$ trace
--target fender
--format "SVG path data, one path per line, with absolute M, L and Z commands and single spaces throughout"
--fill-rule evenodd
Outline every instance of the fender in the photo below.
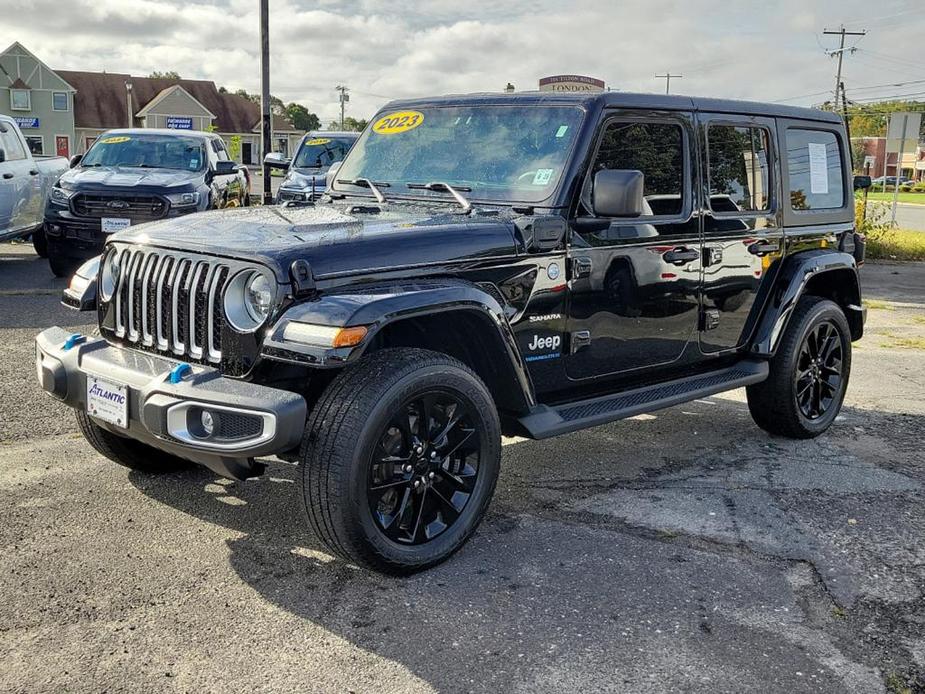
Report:
M 834 250 L 819 249 L 799 253 L 786 257 L 775 287 L 759 321 L 752 344 L 751 352 L 756 356 L 770 358 L 774 356 L 780 339 L 798 302 L 812 284 L 814 293 L 829 297 L 838 302 L 845 311 L 851 329 L 853 342 L 862 336 L 865 312 L 861 304 L 860 291 L 856 260 L 851 254 Z M 826 285 L 826 273 L 840 272 L 840 277 L 831 276 L 833 283 Z M 816 286 L 826 291 L 817 293 Z
M 269 359 L 301 364 L 317 368 L 340 368 L 360 358 L 391 326 L 416 318 L 445 316 L 446 321 L 454 321 L 453 313 L 466 313 L 479 319 L 486 329 L 482 334 L 471 336 L 489 353 L 495 365 L 491 369 L 499 387 L 505 388 L 504 399 L 516 409 L 527 409 L 535 404 L 533 385 L 516 344 L 507 316 L 498 299 L 478 285 L 463 280 L 427 279 L 362 287 L 354 290 L 322 295 L 319 299 L 295 305 L 287 310 L 268 333 L 263 343 L 262 356 Z M 362 341 L 354 347 L 336 348 L 293 341 L 285 338 L 286 328 L 293 323 L 330 327 L 366 326 L 368 331 Z
M 96 256 L 82 264 L 71 279 L 68 286 L 62 293 L 61 304 L 66 307 L 80 311 L 97 311 L 97 278 L 99 270 L 100 256 Z

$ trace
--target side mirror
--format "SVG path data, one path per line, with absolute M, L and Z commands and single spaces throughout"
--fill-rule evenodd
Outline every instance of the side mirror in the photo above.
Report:
M 272 168 L 284 170 L 290 168 L 290 160 L 281 153 L 277 152 L 269 152 L 264 159 L 264 164 Z
M 637 217 L 644 213 L 644 174 L 637 170 L 600 170 L 594 176 L 591 197 L 593 212 L 597 217 Z
M 337 174 L 343 163 L 343 161 L 335 162 L 330 166 L 325 175 L 325 188 L 331 188 L 335 180 Z
M 74 168 L 78 166 L 82 160 L 83 155 L 77 154 L 70 158 L 69 163 L 69 168 Z
M 215 165 L 214 173 L 216 176 L 231 175 L 236 173 L 238 165 L 232 161 L 218 161 Z
M 853 181 L 853 186 L 854 190 L 862 190 L 870 188 L 872 185 L 872 179 L 870 176 L 862 175 L 855 175 Z

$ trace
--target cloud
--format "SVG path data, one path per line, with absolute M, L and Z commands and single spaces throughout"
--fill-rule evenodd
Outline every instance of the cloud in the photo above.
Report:
M 822 51 L 836 42 L 821 35 L 822 28 L 847 20 L 860 27 L 868 17 L 874 29 L 858 44 L 863 50 L 845 58 L 845 77 L 847 88 L 894 82 L 921 72 L 901 58 L 921 40 L 914 0 L 885 0 L 874 11 L 864 0 L 786 0 L 732 4 L 725 0 L 622 0 L 528 1 L 440 0 L 402 5 L 382 0 L 271 0 L 271 63 L 273 92 L 287 101 L 301 101 L 328 121 L 340 112 L 334 87 L 344 83 L 352 89 L 348 113 L 366 118 L 390 98 L 458 92 L 501 90 L 509 80 L 520 89 L 533 89 L 543 74 L 580 73 L 602 78 L 615 90 L 660 91 L 664 84 L 653 76 L 668 70 L 685 76 L 672 83 L 672 90 L 721 97 L 773 100 L 818 93 L 791 103 L 821 102 L 834 81 L 834 64 Z M 256 0 L 0 0 L 4 21 L 0 31 L 0 43 L 19 40 L 53 68 L 145 73 L 172 69 L 189 78 L 210 79 L 231 89 L 259 90 L 258 23 Z

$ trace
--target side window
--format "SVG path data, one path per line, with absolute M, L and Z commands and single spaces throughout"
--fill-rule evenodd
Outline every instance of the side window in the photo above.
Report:
M 798 211 L 842 208 L 845 203 L 844 179 L 842 165 L 842 156 L 836 135 L 831 131 L 790 128 L 787 132 L 787 163 L 789 178 L 789 196 L 792 209 Z
M 681 125 L 669 123 L 615 121 L 608 124 L 590 174 L 605 169 L 637 170 L 643 173 L 645 203 L 643 216 L 680 214 L 684 208 L 684 139 Z
M 229 161 L 230 159 L 226 150 L 224 144 L 221 140 L 212 140 L 212 146 L 213 150 L 216 154 L 218 161 Z
M 707 132 L 709 159 L 710 208 L 716 213 L 761 212 L 770 211 L 769 146 L 769 132 L 763 128 L 722 125 L 710 125 Z
M 6 132 L 0 132 L 0 146 L 4 150 L 6 159 L 8 161 L 22 160 L 26 158 L 26 153 L 19 139 L 13 130 L 7 126 Z

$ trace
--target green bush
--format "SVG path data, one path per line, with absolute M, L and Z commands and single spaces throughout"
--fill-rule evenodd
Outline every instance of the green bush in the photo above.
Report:
M 906 193 L 910 193 L 913 192 L 913 186 L 910 184 L 904 184 L 900 186 L 900 192 Z
M 918 193 L 925 193 L 925 179 L 914 184 L 911 191 Z

